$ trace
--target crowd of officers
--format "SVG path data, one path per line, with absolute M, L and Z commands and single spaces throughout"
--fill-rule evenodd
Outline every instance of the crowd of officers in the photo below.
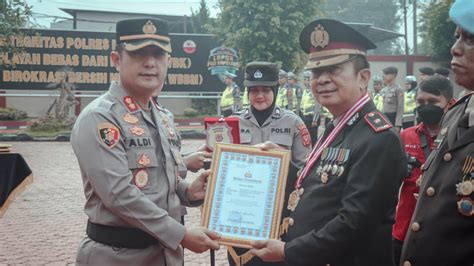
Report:
M 371 40 L 345 23 L 331 19 L 315 19 L 303 28 L 299 37 L 301 49 L 309 54 L 303 86 L 297 86 L 296 75 L 281 71 L 273 62 L 251 62 L 246 66 L 245 91 L 249 107 L 240 111 L 240 102 L 233 102 L 241 93 L 233 82 L 234 74 L 226 73 L 227 97 L 233 100 L 229 112 L 240 119 L 242 143 L 262 149 L 288 149 L 292 153 L 280 228 L 280 238 L 250 241 L 251 250 L 228 248 L 229 264 L 234 265 L 421 265 L 474 265 L 474 259 L 474 99 L 474 3 L 470 0 L 456 0 L 450 10 L 450 19 L 456 24 L 455 41 L 451 49 L 453 79 L 469 93 L 455 101 L 448 71 L 440 70 L 437 76 L 428 68 L 420 69 L 419 85 L 414 77 L 407 77 L 406 88 L 396 85 L 397 68 L 390 67 L 383 69 L 383 78 L 373 78 L 366 52 L 377 47 Z M 218 249 L 223 231 L 218 232 L 199 226 L 183 226 L 183 206 L 196 207 L 203 203 L 210 171 L 204 169 L 192 183 L 185 180 L 187 171 L 200 171 L 211 154 L 199 150 L 189 156 L 181 155 L 181 140 L 173 121 L 173 115 L 159 104 L 160 93 L 165 82 L 171 48 L 168 25 L 165 21 L 151 18 L 121 20 L 116 27 L 117 49 L 111 53 L 111 59 L 119 74 L 120 80 L 112 83 L 108 91 L 88 105 L 80 114 L 71 133 L 71 143 L 80 167 L 86 201 L 84 210 L 88 218 L 86 234 L 77 251 L 76 265 L 157 265 L 178 266 L 184 263 L 183 248 L 198 253 Z M 318 132 L 321 127 L 325 130 L 311 139 L 310 132 Z M 373 94 L 368 92 L 370 81 L 375 83 Z M 414 124 L 402 131 L 403 122 Z M 220 223 L 226 225 L 226 217 L 221 217 Z M 334 116 L 325 115 L 321 106 Z

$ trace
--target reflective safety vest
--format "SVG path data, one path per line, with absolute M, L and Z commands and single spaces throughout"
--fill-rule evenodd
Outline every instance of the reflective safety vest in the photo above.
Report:
M 303 115 L 314 115 L 315 107 L 316 103 L 313 95 L 311 91 L 306 89 L 303 92 L 301 103 L 301 108 Z
M 381 112 L 383 112 L 383 108 L 384 102 L 383 95 L 379 94 L 381 93 L 376 93 L 375 95 L 374 93 L 373 100 L 375 105 L 377 109 Z
M 222 110 L 231 109 L 233 105 L 234 101 L 232 84 L 231 86 L 227 86 L 223 92 L 220 101 L 220 106 Z
M 416 92 L 414 89 L 410 91 L 406 91 L 404 95 L 405 98 L 404 103 L 404 114 L 414 114 L 414 113 L 416 106 Z
M 242 107 L 244 108 L 248 108 L 250 105 L 248 94 L 248 89 L 246 86 L 244 89 L 244 93 L 242 99 Z
M 287 87 L 285 86 L 281 87 L 279 87 L 279 88 L 276 101 L 276 105 L 284 109 L 287 108 L 288 104 L 287 89 Z

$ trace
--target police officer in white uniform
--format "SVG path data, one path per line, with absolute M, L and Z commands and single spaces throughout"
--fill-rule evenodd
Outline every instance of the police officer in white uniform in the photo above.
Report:
M 278 75 L 279 71 L 276 64 L 267 62 L 251 62 L 246 67 L 244 85 L 249 91 L 250 108 L 237 113 L 240 119 L 240 135 L 241 143 L 245 145 L 253 145 L 270 141 L 292 151 L 292 164 L 290 172 L 294 172 L 303 166 L 311 148 L 311 139 L 308 131 L 302 119 L 291 111 L 282 109 L 275 105 L 276 97 L 278 93 Z M 229 247 L 229 261 L 230 265 L 261 265 L 265 263 L 257 258 L 252 258 L 247 250 Z M 295 175 L 289 174 L 287 182 L 287 187 L 286 191 L 289 192 L 295 181 Z M 282 218 L 286 217 L 287 213 L 283 213 Z M 285 196 L 285 200 L 289 197 Z
M 204 172 L 191 184 L 180 181 L 179 172 L 183 167 L 183 160 L 175 143 L 179 140 L 170 115 L 160 108 L 152 99 L 153 93 L 162 88 L 167 71 L 169 55 L 171 47 L 167 23 L 161 20 L 149 18 L 121 20 L 117 24 L 117 49 L 111 53 L 112 62 L 119 72 L 120 81 L 111 84 L 109 91 L 89 104 L 81 113 L 72 131 L 71 142 L 79 163 L 86 197 L 85 212 L 89 218 L 87 226 L 87 235 L 80 244 L 76 260 L 76 265 L 183 265 L 183 247 L 195 252 L 204 252 L 210 248 L 218 249 L 217 234 L 201 227 L 192 227 L 186 228 L 179 222 L 182 204 L 197 205 L 201 203 L 205 193 L 205 183 L 209 172 Z

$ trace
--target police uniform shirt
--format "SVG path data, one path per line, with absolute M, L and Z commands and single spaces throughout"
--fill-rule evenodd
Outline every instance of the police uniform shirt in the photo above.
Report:
M 280 107 L 276 106 L 273 112 L 265 122 L 260 126 L 250 110 L 250 109 L 243 110 L 239 115 L 240 121 L 240 139 L 242 144 L 247 145 L 253 145 L 269 141 L 291 150 L 292 156 L 292 162 L 296 167 L 301 168 L 304 164 L 311 148 L 311 140 L 307 128 L 299 116 L 290 111 L 281 109 Z
M 160 243 L 141 250 L 118 249 L 98 243 L 86 237 L 81 243 L 77 257 L 77 264 L 116 265 L 181 265 L 184 260 L 180 243 L 185 233 L 185 227 L 180 224 L 181 204 L 191 205 L 184 195 L 189 184 L 180 181 L 178 174 L 179 167 L 183 163 L 177 143 L 179 139 L 171 119 L 153 104 L 149 114 L 140 108 L 118 83 L 112 83 L 108 92 L 92 102 L 81 112 L 72 131 L 71 143 L 79 163 L 86 197 L 85 212 L 91 222 L 103 225 L 138 228 L 157 239 Z
M 317 160 L 302 183 L 303 192 L 298 204 L 290 216 L 293 220 L 293 225 L 289 226 L 287 234 L 281 239 L 285 242 L 285 261 L 287 265 L 344 265 L 393 265 L 393 257 L 391 241 L 391 230 L 398 192 L 402 180 L 406 175 L 406 160 L 404 150 L 399 136 L 389 125 L 377 111 L 374 104 L 370 100 L 347 124 L 343 130 L 326 149 L 327 153 Z M 326 181 L 318 171 L 332 165 L 338 165 L 335 172 L 329 168 Z
M 404 109 L 404 89 L 397 84 L 395 82 L 393 85 L 387 86 L 383 88 L 382 92 L 384 99 L 383 108 L 385 113 L 396 113 L 395 122 L 395 126 L 401 126 L 403 117 Z
M 468 101 L 474 101 L 472 94 L 459 100 L 444 116 L 441 123 L 441 130 L 436 141 L 438 145 L 431 153 L 422 168 L 422 180 L 418 200 L 403 247 L 401 265 L 467 265 L 474 265 L 474 213 L 471 208 L 474 197 L 472 186 L 468 182 L 474 183 L 474 126 L 469 126 L 469 114 L 465 112 Z

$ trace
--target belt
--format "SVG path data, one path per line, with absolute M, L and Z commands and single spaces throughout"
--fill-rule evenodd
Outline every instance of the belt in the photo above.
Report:
M 155 238 L 142 230 L 135 228 L 130 228 L 97 224 L 88 221 L 86 231 L 89 238 L 97 242 L 114 247 L 122 248 L 139 249 L 145 249 L 160 242 Z

